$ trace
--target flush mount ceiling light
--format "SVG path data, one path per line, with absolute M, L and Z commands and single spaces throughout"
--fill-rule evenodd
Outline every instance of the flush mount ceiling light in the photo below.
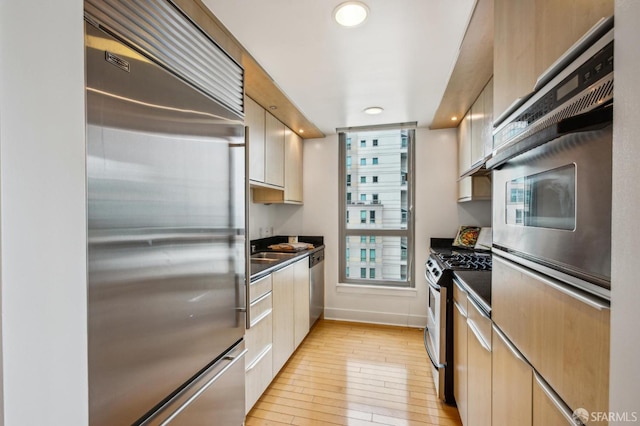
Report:
M 357 1 L 348 1 L 341 4 L 334 9 L 333 16 L 337 23 L 346 27 L 355 27 L 360 25 L 367 19 L 369 12 L 368 8 L 364 3 Z
M 365 109 L 364 110 L 365 113 L 371 115 L 376 115 L 381 113 L 382 111 L 383 113 L 383 108 L 381 107 L 377 107 L 377 106 L 375 107 L 369 107 Z

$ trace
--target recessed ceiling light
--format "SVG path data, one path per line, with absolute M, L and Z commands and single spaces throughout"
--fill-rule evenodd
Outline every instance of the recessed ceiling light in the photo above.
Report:
M 364 111 L 366 114 L 373 115 L 380 114 L 383 110 L 383 108 L 379 107 L 369 107 L 364 110 Z
M 304 133 L 304 129 L 299 129 L 299 133 Z
M 369 12 L 368 8 L 364 3 L 357 1 L 348 1 L 341 4 L 334 9 L 333 16 L 337 23 L 346 27 L 355 27 L 363 23 L 367 19 Z
M 278 109 L 277 108 L 277 106 L 273 105 L 269 106 L 269 109 L 274 110 Z
M 457 121 L 458 117 L 457 119 L 457 116 L 452 116 L 451 119 L 451 121 Z

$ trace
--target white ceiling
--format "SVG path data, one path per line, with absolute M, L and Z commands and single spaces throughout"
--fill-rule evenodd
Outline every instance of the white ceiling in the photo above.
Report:
M 369 19 L 357 28 L 342 28 L 332 20 L 333 9 L 344 0 L 203 0 L 213 13 L 267 72 L 304 115 L 326 134 L 334 134 L 335 128 L 417 121 L 420 128 L 429 126 L 442 97 L 476 0 L 363 0 L 370 9 Z M 385 112 L 375 117 L 364 114 L 363 109 L 370 106 L 382 106 Z

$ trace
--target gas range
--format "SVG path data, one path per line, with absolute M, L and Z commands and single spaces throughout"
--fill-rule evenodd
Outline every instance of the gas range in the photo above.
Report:
M 439 246 L 431 247 L 429 256 L 425 266 L 425 277 L 428 282 L 428 306 L 427 325 L 424 330 L 424 338 L 425 348 L 432 365 L 432 373 L 438 397 L 447 403 L 454 404 L 453 389 L 453 275 L 455 271 L 491 271 L 492 265 L 491 253 L 454 248 L 449 243 L 448 247 Z
M 442 278 L 450 276 L 448 271 L 471 270 L 482 270 L 491 271 L 492 265 L 492 258 L 490 253 L 465 250 L 443 249 L 432 249 L 431 253 L 425 265 L 425 273 L 429 281 L 441 285 Z

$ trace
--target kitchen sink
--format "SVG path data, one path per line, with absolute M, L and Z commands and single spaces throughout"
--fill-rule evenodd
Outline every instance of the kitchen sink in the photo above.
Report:
M 262 252 L 251 255 L 251 262 L 258 263 L 263 263 L 280 262 L 278 261 L 289 259 L 296 256 L 296 253 L 268 252 Z

